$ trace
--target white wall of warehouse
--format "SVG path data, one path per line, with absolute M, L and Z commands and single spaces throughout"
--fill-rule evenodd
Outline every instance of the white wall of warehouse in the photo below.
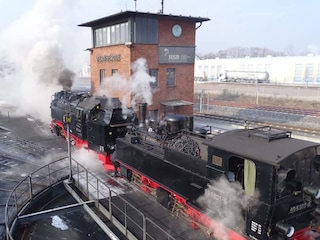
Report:
M 219 81 L 219 74 L 225 74 L 225 71 L 247 71 L 268 72 L 270 77 L 269 78 L 271 83 L 286 84 L 320 84 L 320 56 L 309 55 L 305 56 L 296 56 L 276 57 L 236 58 L 223 59 L 217 58 L 215 59 L 195 60 L 195 80 L 197 81 L 205 79 L 208 81 Z

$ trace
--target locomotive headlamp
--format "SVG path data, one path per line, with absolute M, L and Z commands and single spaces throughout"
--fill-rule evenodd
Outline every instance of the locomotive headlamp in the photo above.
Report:
M 293 236 L 295 231 L 294 227 L 287 223 L 283 222 L 279 222 L 277 223 L 276 224 L 276 229 L 281 233 L 288 237 L 292 237 Z
M 309 186 L 303 188 L 303 189 L 305 193 L 312 196 L 316 199 L 320 199 L 320 189 L 315 188 L 311 187 L 307 187 Z

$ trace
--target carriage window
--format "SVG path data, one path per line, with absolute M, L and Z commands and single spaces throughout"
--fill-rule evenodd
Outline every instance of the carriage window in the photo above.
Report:
M 244 164 L 244 188 L 245 192 L 248 196 L 252 196 L 254 194 L 256 181 L 256 168 L 255 163 L 249 160 L 245 159 Z
M 223 162 L 221 157 L 220 157 L 213 155 L 212 158 L 212 164 L 222 167 L 222 162 Z

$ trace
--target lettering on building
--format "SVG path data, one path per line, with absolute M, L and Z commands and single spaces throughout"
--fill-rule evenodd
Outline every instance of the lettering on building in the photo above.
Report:
M 177 63 L 185 63 L 189 64 L 190 63 L 194 63 L 195 53 L 195 47 L 193 46 L 160 46 L 158 50 L 159 52 L 159 63 L 161 64 L 166 63 L 164 64 Z
M 180 59 L 180 55 L 171 55 L 171 54 L 168 56 L 169 60 L 179 60 Z
M 111 54 L 109 55 L 98 55 L 96 58 L 97 62 L 117 62 L 121 61 L 121 54 Z

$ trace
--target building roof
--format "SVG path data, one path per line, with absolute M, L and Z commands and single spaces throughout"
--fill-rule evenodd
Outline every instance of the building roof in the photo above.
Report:
M 205 144 L 212 147 L 238 155 L 251 160 L 259 161 L 274 165 L 278 165 L 282 161 L 289 156 L 303 149 L 315 146 L 319 146 L 319 143 L 312 142 L 298 139 L 291 138 L 291 133 L 277 129 L 272 129 L 268 127 L 258 127 L 260 128 L 248 129 L 239 129 L 230 131 L 214 136 L 211 140 L 207 140 Z
M 147 17 L 163 19 L 173 19 L 192 22 L 202 22 L 211 20 L 209 18 L 195 17 L 188 16 L 174 15 L 169 14 L 169 15 L 165 14 L 149 13 L 144 12 L 128 11 L 124 11 L 126 12 L 122 12 L 94 20 L 84 23 L 78 25 L 78 26 L 89 27 L 94 27 L 102 25 L 109 22 L 120 22 L 126 20 L 131 17 Z

